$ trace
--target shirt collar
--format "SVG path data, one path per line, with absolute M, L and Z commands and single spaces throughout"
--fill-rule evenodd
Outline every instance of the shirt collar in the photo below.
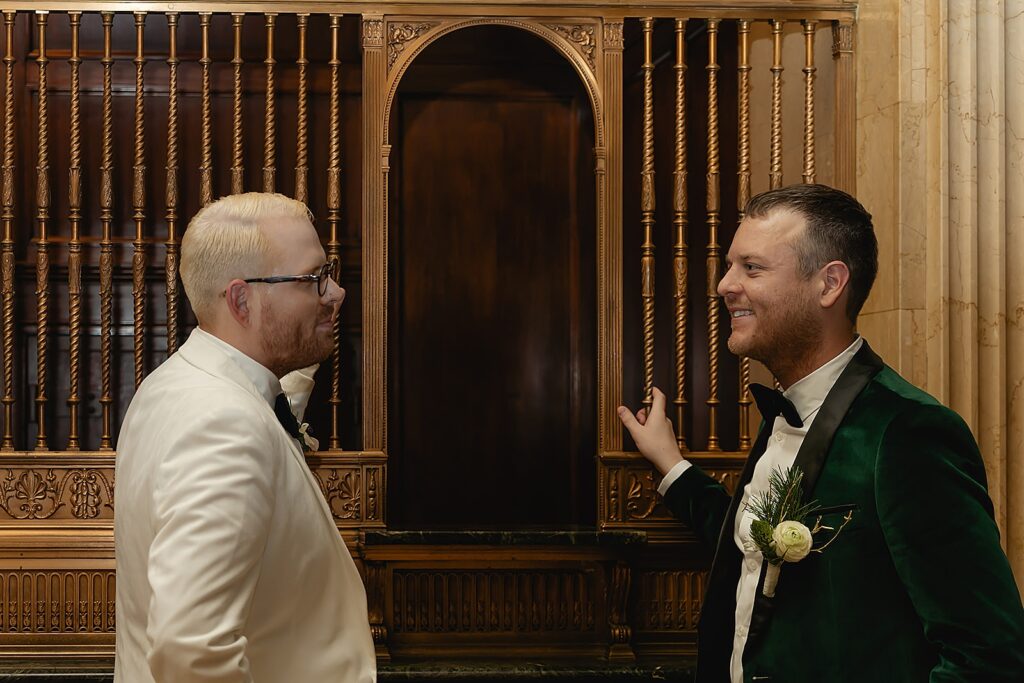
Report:
M 854 341 L 843 351 L 835 357 L 808 375 L 796 382 L 782 393 L 793 403 L 802 420 L 805 421 L 818 410 L 843 371 L 863 344 L 863 338 L 858 335 Z
M 282 388 L 279 380 L 270 370 L 235 347 L 223 340 L 197 327 L 193 332 L 207 340 L 227 355 L 230 360 L 234 363 L 253 384 L 257 390 L 272 407 L 278 395 L 282 393 Z

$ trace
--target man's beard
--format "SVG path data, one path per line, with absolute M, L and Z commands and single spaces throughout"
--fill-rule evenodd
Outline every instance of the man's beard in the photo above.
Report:
M 761 363 L 776 376 L 797 365 L 817 348 L 821 343 L 822 335 L 819 322 L 808 307 L 795 303 L 785 311 L 776 313 L 765 325 L 759 317 L 757 334 L 749 339 L 748 343 L 741 345 L 734 343 L 731 336 L 727 343 L 729 350 L 736 355 L 748 357 Z
M 270 308 L 264 305 L 262 309 L 262 328 L 261 341 L 268 364 L 268 368 L 280 377 L 294 370 L 322 362 L 332 354 L 334 343 L 334 335 L 321 335 L 309 321 L 291 322 L 284 321 Z

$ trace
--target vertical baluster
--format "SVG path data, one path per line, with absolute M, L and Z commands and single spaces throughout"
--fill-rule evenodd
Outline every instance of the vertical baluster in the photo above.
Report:
M 782 76 L 784 69 L 782 59 L 782 43 L 784 22 L 780 20 L 771 20 L 771 30 L 773 45 L 773 63 L 771 68 L 772 78 L 771 101 L 770 176 L 770 189 L 777 189 L 782 187 L 783 180 L 782 159 Z
M 209 55 L 209 32 L 211 17 L 211 13 L 200 13 L 201 39 L 201 52 L 200 63 L 202 72 L 201 99 L 201 154 L 200 177 L 200 205 L 204 206 L 212 201 L 213 196 L 212 177 L 212 113 L 210 72 L 212 61 Z
M 770 174 L 770 189 L 777 189 L 783 187 L 782 142 L 782 77 L 784 69 L 782 58 L 784 20 L 771 20 L 771 27 L 773 51 L 771 103 Z M 777 377 L 774 381 L 776 389 L 782 389 Z
M 718 365 L 719 347 L 719 297 L 717 293 L 720 263 L 720 250 L 718 239 L 720 201 L 719 196 L 719 122 L 718 99 L 718 74 L 720 67 L 717 61 L 717 47 L 719 20 L 709 19 L 707 24 L 708 40 L 708 62 L 706 70 L 708 78 L 707 181 L 707 193 L 706 197 L 707 219 L 709 233 L 707 251 L 707 304 L 709 365 L 708 416 L 708 451 L 720 451 L 717 425 L 719 369 Z
M 276 124 L 275 85 L 274 34 L 276 15 L 268 12 L 265 16 L 266 24 L 266 57 L 265 61 L 266 75 L 265 124 L 263 181 L 263 192 L 275 192 Z
M 676 394 L 675 399 L 677 444 L 680 450 L 688 450 L 685 435 L 685 383 L 687 330 L 688 260 L 686 237 L 687 229 L 687 168 L 685 101 L 685 35 L 686 19 L 675 19 L 675 123 L 673 193 L 673 223 L 675 234 L 674 259 L 675 349 Z
M 4 410 L 3 436 L 0 450 L 8 451 L 14 449 L 13 423 L 14 393 L 14 247 L 13 232 L 14 210 L 14 128 L 15 124 L 14 69 L 17 60 L 14 55 L 14 26 L 16 15 L 14 11 L 6 10 L 4 14 L 5 34 L 4 75 L 4 108 L 2 190 L 2 213 L 3 237 L 0 243 L 0 288 L 3 298 L 3 395 L 2 399 Z
M 653 18 L 643 18 L 641 24 L 643 33 L 644 61 L 642 65 L 643 81 L 643 129 L 641 185 L 641 224 L 643 232 L 643 242 L 641 246 L 641 281 L 642 303 L 644 404 L 649 411 L 651 406 L 654 368 L 654 251 L 653 234 L 655 203 L 654 176 L 653 59 Z
M 803 69 L 805 80 L 804 107 L 804 136 L 803 157 L 804 163 L 802 179 L 804 183 L 814 183 L 816 174 L 815 165 L 815 117 L 814 86 L 817 69 L 814 62 L 814 44 L 816 25 L 816 21 L 804 20 L 803 27 L 805 50 L 805 65 Z
M 81 213 L 81 124 L 80 101 L 80 34 L 81 12 L 69 12 L 71 34 L 71 54 L 69 61 L 71 69 L 69 171 L 69 209 L 70 239 L 68 261 L 69 312 L 69 396 L 67 401 L 69 409 L 69 422 L 68 451 L 79 450 L 79 405 L 82 280 L 82 246 L 80 237 Z
M 298 57 L 296 61 L 298 72 L 297 97 L 297 128 L 295 182 L 295 199 L 304 203 L 308 203 L 308 85 L 307 74 L 308 60 L 306 54 L 308 14 L 297 14 L 298 33 Z
M 47 364 L 49 324 L 49 244 L 48 229 L 50 194 L 49 182 L 48 115 L 48 90 L 47 77 L 46 34 L 48 15 L 47 11 L 37 11 L 37 19 L 39 44 L 37 60 L 39 80 L 38 117 L 37 198 L 37 260 L 36 265 L 37 287 L 37 386 L 36 401 L 38 429 L 35 450 L 48 450 L 46 430 L 46 419 L 48 368 Z
M 341 15 L 332 14 L 330 18 L 331 39 L 330 82 L 329 158 L 328 165 L 328 193 L 327 202 L 330 239 L 328 243 L 328 252 L 329 258 L 340 260 L 340 244 L 338 237 L 341 203 L 341 157 L 340 80 L 339 35 Z M 332 355 L 332 381 L 331 396 L 329 402 L 331 406 L 331 424 L 330 449 L 341 449 L 339 427 L 341 354 L 340 349 L 341 324 L 339 315 L 334 327 L 334 347 Z
M 166 169 L 166 214 L 167 230 L 165 271 L 166 281 L 166 321 L 167 352 L 170 356 L 177 350 L 178 344 L 179 325 L 178 304 L 179 297 L 178 280 L 179 239 L 177 234 L 178 202 L 179 143 L 178 138 L 178 70 L 177 39 L 178 13 L 170 12 L 167 17 L 169 35 L 168 74 L 169 83 L 168 90 L 167 156 Z
M 750 22 L 746 20 L 738 20 L 738 85 L 739 95 L 738 118 L 738 182 L 737 203 L 739 220 L 742 221 L 746 204 L 750 197 L 751 167 L 750 148 L 750 73 L 752 68 L 750 62 Z M 740 358 L 739 415 L 739 449 L 744 451 L 749 449 L 751 445 L 749 422 L 750 408 L 752 401 L 749 390 L 750 378 L 750 359 L 744 356 Z
M 133 61 L 136 67 L 134 137 L 133 192 L 133 217 L 135 225 L 135 239 L 133 243 L 133 310 L 134 332 L 134 375 L 136 388 L 142 383 L 144 373 L 145 327 L 146 299 L 145 279 L 146 263 L 146 244 L 144 240 L 145 206 L 145 171 L 144 70 L 145 65 L 144 46 L 144 27 L 147 16 L 145 12 L 135 12 L 136 40 L 136 54 Z
M 242 71 L 243 61 L 241 55 L 243 13 L 233 13 L 234 51 L 232 62 L 233 70 L 233 142 L 232 146 L 233 154 L 233 161 L 231 177 L 232 181 L 232 194 L 237 194 L 243 192 L 243 141 L 242 118 Z
M 113 244 L 111 238 L 113 199 L 113 145 L 112 86 L 112 36 L 113 12 L 102 12 L 103 32 L 103 57 L 101 61 L 103 69 L 102 122 L 102 149 L 100 201 L 102 232 L 100 251 L 101 357 L 101 397 L 102 427 L 100 443 L 100 450 L 110 450 L 112 446 L 111 426 L 112 390 L 111 370 L 112 358 L 111 342 L 113 287 L 112 283 L 113 261 Z

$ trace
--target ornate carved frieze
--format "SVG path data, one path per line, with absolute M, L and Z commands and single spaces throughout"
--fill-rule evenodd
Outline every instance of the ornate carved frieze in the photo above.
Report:
M 113 570 L 82 571 L 49 571 L 11 572 L 0 571 L 0 633 L 36 633 L 115 632 L 115 582 Z
M 76 468 L 40 467 L 36 468 L 8 468 L 0 471 L 0 520 L 7 518 L 17 520 L 72 519 L 88 520 L 113 518 L 113 468 Z
M 311 469 L 330 508 L 334 518 L 341 526 L 350 527 L 365 522 L 382 523 L 382 495 L 384 484 L 384 470 L 382 464 L 356 462 L 351 464 L 341 461 L 333 455 L 322 458 L 311 458 Z
M 658 498 L 652 470 L 645 472 L 629 472 L 628 477 L 628 482 L 626 502 L 626 519 L 644 520 L 651 516 L 658 504 Z
M 388 69 L 391 69 L 408 44 L 419 37 L 431 28 L 438 25 L 438 22 L 401 22 L 399 23 L 389 23 L 387 31 L 388 37 Z
M 545 24 L 546 27 L 554 31 L 569 42 L 586 61 L 592 71 L 595 67 L 595 51 L 596 47 L 595 26 L 586 24 Z
M 396 569 L 392 575 L 394 633 L 439 633 L 443 632 L 484 633 L 593 632 L 596 627 L 595 603 L 604 601 L 597 593 L 594 574 L 585 570 L 455 571 L 403 570 Z
M 362 497 L 361 474 L 359 466 L 349 468 L 335 468 L 317 471 L 316 477 L 333 515 L 336 520 L 359 520 L 361 516 Z
M 637 581 L 637 600 L 635 608 L 638 614 L 636 621 L 638 631 L 692 631 L 696 629 L 707 578 L 707 572 L 691 570 L 640 571 Z
M 619 524 L 653 524 L 661 526 L 675 522 L 675 518 L 662 502 L 662 498 L 656 491 L 660 481 L 646 461 L 633 457 L 613 456 L 604 459 L 600 466 L 599 483 L 603 514 L 601 521 Z M 724 485 L 729 492 L 734 490 L 744 459 L 734 456 L 716 457 L 712 461 L 697 462 L 705 471 Z

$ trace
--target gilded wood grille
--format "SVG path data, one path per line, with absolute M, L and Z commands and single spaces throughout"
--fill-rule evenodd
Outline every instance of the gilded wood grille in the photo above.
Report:
M 74 642 L 92 654 L 110 654 L 113 627 L 113 454 L 118 426 L 135 387 L 182 342 L 194 322 L 177 275 L 180 238 L 194 211 L 221 194 L 251 190 L 281 191 L 310 203 L 328 255 L 341 259 L 349 293 L 331 362 L 322 367 L 313 419 L 329 449 L 309 461 L 342 532 L 353 543 L 359 529 L 386 526 L 388 479 L 387 405 L 389 176 L 391 169 L 390 109 L 403 74 L 427 46 L 464 27 L 498 25 L 529 31 L 550 44 L 576 70 L 593 111 L 596 266 L 596 519 L 599 528 L 646 529 L 653 544 L 631 559 L 633 592 L 625 568 L 615 583 L 617 612 L 610 617 L 586 572 L 544 569 L 508 573 L 430 568 L 394 572 L 372 614 L 375 637 L 462 638 L 549 634 L 615 645 L 618 655 L 691 651 L 706 559 L 658 501 L 655 476 L 625 440 L 614 408 L 649 401 L 652 385 L 667 390 L 681 448 L 731 486 L 757 424 L 746 387 L 762 370 L 726 354 L 723 309 L 715 291 L 726 247 L 747 199 L 757 191 L 796 181 L 820 181 L 852 190 L 854 166 L 853 4 L 838 1 L 796 3 L 600 3 L 323 3 L 136 3 L 37 3 L 33 12 L 2 2 L 2 170 L 0 174 L 0 271 L 3 423 L 0 443 L 0 654 L 54 654 L 57 643 Z

